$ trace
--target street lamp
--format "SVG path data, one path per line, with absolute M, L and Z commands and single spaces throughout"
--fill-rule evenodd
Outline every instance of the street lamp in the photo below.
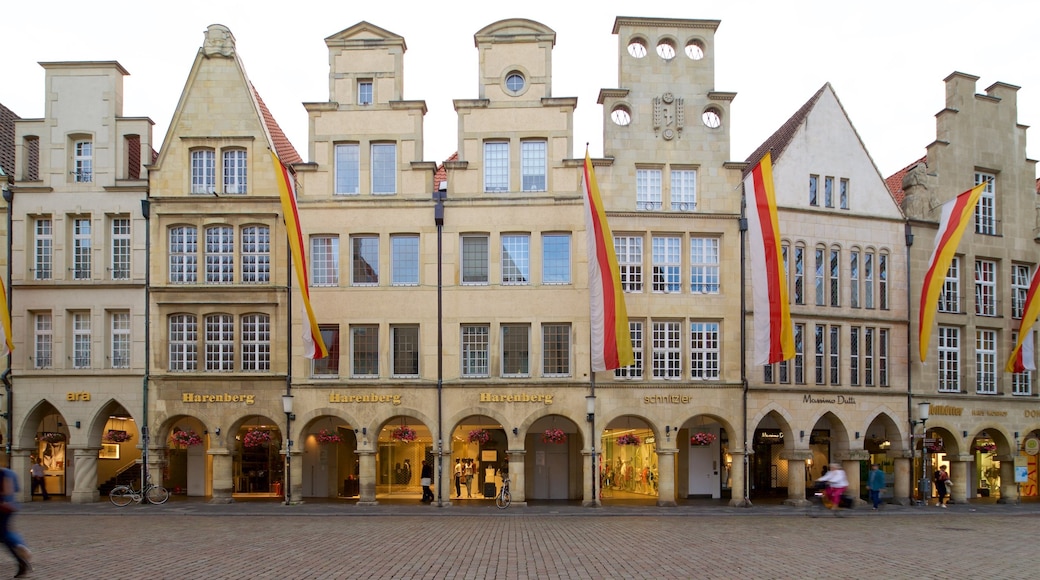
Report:
M 292 421 L 296 417 L 293 413 L 293 395 L 287 393 L 282 396 L 283 410 L 286 415 L 286 436 L 287 440 L 286 463 L 285 477 L 284 504 L 288 506 L 291 502 L 291 455 L 293 443 L 291 436 L 291 425 Z
M 926 421 L 928 420 L 930 411 L 930 402 L 925 401 L 918 404 L 918 420 L 911 420 L 912 431 L 911 435 L 913 435 L 913 428 L 918 424 L 922 425 L 921 444 L 921 477 L 918 482 L 919 498 L 922 505 L 927 505 L 927 499 L 930 494 L 931 486 L 927 471 L 927 466 Z

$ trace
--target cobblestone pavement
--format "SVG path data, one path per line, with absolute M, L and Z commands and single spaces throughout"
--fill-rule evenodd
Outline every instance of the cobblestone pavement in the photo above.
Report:
M 33 502 L 12 520 L 34 552 L 35 578 L 76 579 L 252 579 L 431 578 L 577 579 L 628 578 L 709 579 L 752 578 L 1040 578 L 1040 558 L 1035 539 L 1040 519 L 1040 505 L 1005 506 L 893 507 L 877 512 L 856 510 L 837 517 L 808 518 L 800 510 L 781 506 L 757 506 L 745 509 L 709 505 L 673 508 L 635 505 L 588 508 L 572 505 L 534 505 L 501 511 L 485 503 L 441 508 L 411 502 L 367 507 L 331 502 L 286 506 L 272 502 L 241 502 L 218 506 L 199 501 L 174 501 L 162 506 L 132 505 L 121 509 L 106 503 L 75 505 L 62 502 Z M 0 577 L 15 568 L 12 558 L 0 562 Z

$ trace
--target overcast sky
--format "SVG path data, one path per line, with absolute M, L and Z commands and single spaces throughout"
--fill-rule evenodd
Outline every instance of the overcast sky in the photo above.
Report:
M 408 49 L 404 59 L 405 99 L 427 101 L 425 161 L 442 161 L 455 152 L 457 119 L 451 100 L 476 98 L 478 57 L 473 34 L 494 21 L 518 16 L 540 22 L 558 33 L 553 54 L 553 97 L 578 97 L 574 134 L 575 156 L 582 156 L 587 141 L 594 157 L 602 155 L 601 107 L 595 102 L 601 88 L 617 88 L 617 37 L 611 33 L 616 16 L 717 19 L 715 90 L 738 93 L 731 110 L 731 160 L 743 160 L 826 82 L 831 83 L 883 176 L 890 175 L 924 154 L 926 146 L 936 138 L 934 116 L 944 105 L 944 78 L 954 70 L 978 76 L 977 93 L 998 81 L 1022 87 L 1018 94 L 1018 123 L 1040 126 L 1040 45 L 1035 34 L 1040 8 L 1038 1 L 877 0 L 873 2 L 742 0 L 723 2 L 562 2 L 558 0 L 417 2 L 410 0 L 367 2 L 178 0 L 171 2 L 52 0 L 44 4 L 11 0 L 1 8 L 0 101 L 23 119 L 44 115 L 44 72 L 37 62 L 76 60 L 118 60 L 130 73 L 124 84 L 124 116 L 149 116 L 155 123 L 155 148 L 159 148 L 207 26 L 216 22 L 230 27 L 251 80 L 298 151 L 307 159 L 307 118 L 302 102 L 328 101 L 328 52 L 323 39 L 364 20 L 404 37 Z M 1040 157 L 1040 135 L 1033 134 L 1027 156 Z

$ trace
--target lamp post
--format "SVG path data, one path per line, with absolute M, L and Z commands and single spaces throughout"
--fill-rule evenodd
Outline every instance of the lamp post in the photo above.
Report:
M 296 418 L 293 413 L 293 395 L 287 393 L 282 396 L 283 410 L 286 415 L 286 428 L 287 448 L 286 452 L 284 502 L 285 505 L 290 505 L 291 501 L 291 455 L 293 443 L 291 436 L 291 426 L 292 420 Z
M 927 499 L 930 494 L 931 488 L 931 484 L 927 472 L 927 466 L 926 421 L 928 420 L 930 411 L 930 402 L 925 401 L 918 404 L 918 420 L 911 420 L 912 431 L 917 424 L 922 425 L 921 442 L 921 476 L 918 483 L 919 498 L 921 505 L 927 505 Z
M 587 420 L 590 424 L 591 462 L 591 478 L 592 506 L 598 505 L 597 483 L 598 475 L 597 469 L 598 465 L 596 450 L 595 431 L 595 405 L 596 399 L 594 394 L 591 394 L 586 397 L 586 404 Z

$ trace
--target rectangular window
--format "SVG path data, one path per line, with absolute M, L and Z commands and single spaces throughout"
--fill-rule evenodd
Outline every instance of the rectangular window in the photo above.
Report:
M 863 276 L 864 306 L 869 309 L 874 309 L 874 254 L 871 252 L 864 252 Z
M 391 238 L 391 263 L 392 275 L 391 284 L 397 286 L 414 286 L 419 284 L 419 236 L 412 234 L 393 234 Z
M 691 238 L 691 271 L 691 293 L 719 294 L 720 286 L 720 251 L 718 238 Z
M 834 191 L 833 193 L 834 177 L 827 176 L 824 180 L 824 196 L 825 206 L 829 208 L 834 208 Z
M 839 209 L 849 210 L 849 179 L 840 179 L 839 186 Z
M 819 385 L 825 384 L 825 326 L 821 325 L 815 325 L 814 336 L 814 355 L 815 383 Z
M 559 377 L 571 375 L 570 364 L 570 324 L 544 324 L 542 340 L 543 362 L 543 376 L 550 377 Z
M 484 147 L 484 192 L 509 192 L 509 142 L 485 142 Z
M 976 375 L 977 393 L 982 394 L 996 394 L 996 330 L 976 329 Z
M 489 268 L 488 235 L 464 235 L 461 240 L 462 262 L 462 284 L 484 285 L 489 282 L 488 274 Z
M 339 338 L 340 334 L 338 325 L 319 325 L 319 329 L 322 339 L 328 350 L 328 356 L 324 358 L 312 360 L 312 376 L 322 378 L 334 378 L 339 376 Z
M 92 182 L 92 141 L 77 141 L 74 145 L 74 181 L 78 183 L 88 183 Z
M 373 102 L 373 83 L 371 79 L 359 79 L 357 87 L 358 89 L 358 98 L 357 105 L 371 105 Z
M 529 358 L 530 326 L 522 324 L 501 324 L 502 344 L 502 375 L 508 377 L 520 377 L 529 376 Z
M 130 278 L 131 251 L 130 218 L 112 218 L 110 225 L 110 235 L 111 253 L 110 258 L 111 276 L 112 280 L 126 280 Z
M 543 234 L 542 239 L 542 284 L 571 284 L 571 234 Z
M 860 308 L 859 267 L 859 252 L 855 250 L 850 252 L 850 306 L 853 308 Z
M 339 256 L 338 246 L 339 238 L 335 236 L 311 236 L 311 266 L 312 286 L 337 286 L 339 282 Z
M 619 266 L 621 283 L 624 292 L 642 292 L 643 282 L 642 278 L 643 244 L 643 238 L 634 236 L 615 236 L 614 243 Z
M 391 365 L 394 377 L 419 377 L 419 326 L 391 326 L 392 354 Z
M 674 380 L 682 378 L 681 365 L 681 322 L 652 322 L 652 378 Z
M 859 346 L 860 340 L 860 330 L 857 326 L 850 328 L 850 384 L 857 387 L 860 383 L 860 350 Z
M 1011 285 L 1012 291 L 1011 296 L 1012 318 L 1020 320 L 1023 316 L 1025 304 L 1031 280 L 1030 271 L 1030 267 L 1025 265 L 1017 264 L 1012 265 L 1012 276 Z
M 360 155 L 358 143 L 350 144 L 335 144 L 335 188 L 334 193 L 340 195 L 352 195 L 359 194 L 360 172 Z
M 228 194 L 243 194 L 247 193 L 247 178 L 248 174 L 247 159 L 247 152 L 242 149 L 231 149 L 223 152 L 223 193 Z
M 374 378 L 379 376 L 379 352 L 378 325 L 354 325 L 350 327 L 351 353 L 351 378 Z
M 271 333 L 270 316 L 265 314 L 249 314 L 242 317 L 241 322 L 242 362 L 242 370 L 246 372 L 266 372 L 271 370 Z
M 42 369 L 51 368 L 53 364 L 53 322 L 51 313 L 41 313 L 34 316 L 34 347 L 33 360 L 35 369 Z
M 889 346 L 889 331 L 886 329 L 879 329 L 878 332 L 878 386 L 885 387 L 889 386 L 888 360 Z
M 234 326 L 232 316 L 224 314 L 217 314 L 205 316 L 205 371 L 210 372 L 229 372 L 234 370 Z
M 1012 395 L 1031 395 L 1032 372 L 1028 369 L 1020 373 L 1013 373 L 1011 382 L 1012 388 Z M 1034 332 L 1030 330 L 1026 340 L 1022 344 L 1023 356 L 1035 361 L 1034 343 L 1035 345 Z M 1012 332 L 1010 349 L 1014 348 L 1018 340 L 1018 332 Z
M 77 218 L 73 220 L 73 276 L 75 280 L 90 280 L 92 273 L 92 253 L 91 222 L 90 218 Z
M 486 377 L 490 376 L 489 325 L 461 325 L 461 343 L 462 377 Z
M 653 236 L 652 241 L 652 260 L 653 282 L 652 291 L 658 293 L 679 293 L 681 289 L 680 271 L 681 267 L 681 237 L 665 237 Z
M 72 317 L 73 351 L 73 368 L 78 369 L 86 369 L 91 367 L 91 320 L 89 312 L 73 312 Z
M 864 330 L 863 344 L 864 352 L 863 358 L 864 382 L 864 386 L 874 386 L 874 375 L 875 363 L 874 358 L 875 354 L 874 345 L 875 329 L 867 326 Z
M 715 322 L 691 321 L 691 379 L 716 380 L 720 377 L 720 324 Z
M 794 303 L 800 305 L 805 305 L 804 287 L 805 265 L 805 249 L 801 247 L 796 246 L 795 250 L 794 267 Z
M 829 270 L 828 274 L 829 290 L 829 298 L 830 306 L 835 307 L 840 306 L 840 252 L 837 250 L 830 250 L 829 255 Z
M 379 284 L 379 240 L 377 236 L 362 235 L 350 236 L 351 248 L 351 285 L 356 286 L 374 286 Z
M 123 311 L 121 312 L 112 312 L 110 316 L 110 356 L 111 368 L 130 368 L 131 329 L 130 316 L 129 312 Z
M 172 284 L 189 284 L 197 282 L 197 231 L 195 227 L 189 226 L 170 227 L 169 234 L 169 279 Z
M 888 310 L 888 282 L 887 275 L 888 255 L 883 253 L 878 255 L 878 299 L 879 309 Z
M 670 190 L 671 192 L 671 209 L 674 211 L 694 211 L 696 208 L 696 178 L 697 174 L 696 170 L 680 170 L 672 169 L 671 174 Z
M 809 175 L 809 206 L 819 206 L 818 195 L 818 187 L 819 177 L 815 175 Z
M 662 206 L 662 171 L 659 169 L 637 169 L 636 174 L 637 210 L 660 210 Z
M 395 143 L 372 143 L 371 148 L 371 176 L 372 186 L 371 190 L 373 194 L 396 194 L 396 178 L 397 168 Z
M 975 311 L 976 315 L 983 316 L 996 316 L 996 262 L 988 260 L 976 260 L 975 267 L 975 300 L 976 304 Z
M 242 228 L 241 233 L 242 242 L 241 273 L 241 283 L 254 284 L 269 283 L 271 268 L 271 250 L 270 229 L 266 226 L 248 226 Z
M 939 312 L 957 313 L 961 311 L 959 305 L 960 301 L 959 290 L 960 262 L 960 257 L 954 256 L 947 271 L 938 307 Z
M 939 325 L 938 330 L 938 391 L 943 392 L 960 392 L 960 370 L 959 366 L 960 352 L 960 328 Z
M 824 249 L 816 249 L 814 253 L 814 266 L 815 270 L 814 274 L 815 304 L 821 306 L 825 305 L 825 286 L 824 282 L 826 265 L 825 264 Z
M 215 176 L 216 172 L 215 163 L 215 151 L 211 149 L 199 149 L 191 151 L 191 194 L 215 194 Z
M 775 384 L 775 373 L 773 364 L 767 364 L 763 366 L 763 382 L 766 384 Z
M 53 221 L 49 218 L 39 218 L 35 220 L 34 235 L 34 280 L 50 280 L 53 275 Z
M 840 349 L 840 326 L 829 326 L 828 346 L 829 360 L 829 384 L 834 385 L 840 385 L 840 368 L 841 364 Z
M 530 236 L 526 234 L 510 234 L 501 236 L 501 277 L 503 285 L 525 285 L 529 283 L 530 258 Z
M 198 337 L 197 320 L 195 316 L 188 314 L 177 314 L 169 317 L 169 370 L 173 372 L 188 372 L 197 370 L 197 345 Z
M 641 379 L 643 376 L 643 341 L 644 329 L 642 321 L 635 321 L 629 320 L 630 337 L 632 344 L 634 361 L 632 365 L 615 369 L 615 378 Z
M 521 173 L 522 191 L 538 192 L 547 190 L 546 178 L 547 174 L 547 146 L 546 141 L 522 141 L 521 146 Z
M 805 324 L 794 324 L 794 331 L 795 355 L 793 361 L 793 367 L 794 383 L 800 385 L 805 384 L 804 369 L 805 369 L 804 354 L 804 346 Z
M 995 175 L 980 172 L 976 172 L 974 178 L 975 186 L 986 181 L 986 185 L 982 191 L 976 207 L 974 216 L 975 220 L 975 232 L 980 234 L 989 235 L 996 235 L 995 202 Z
M 206 243 L 206 284 L 229 284 L 234 282 L 234 232 L 232 226 L 214 226 L 205 229 Z

